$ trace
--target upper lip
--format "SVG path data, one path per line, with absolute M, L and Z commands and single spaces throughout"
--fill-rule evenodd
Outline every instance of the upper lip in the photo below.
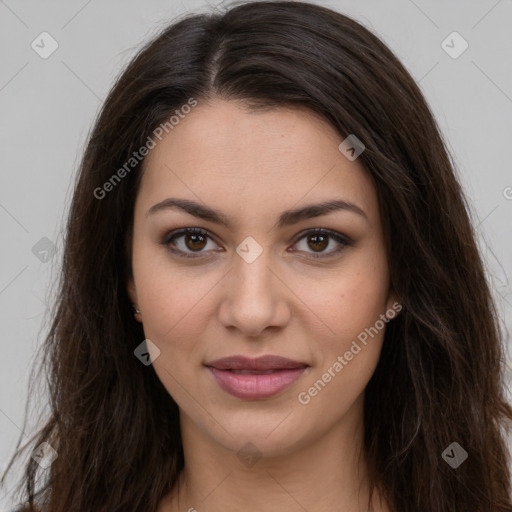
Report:
M 255 358 L 250 358 L 243 356 L 232 356 L 216 360 L 204 365 L 216 368 L 220 370 L 243 370 L 262 371 L 284 369 L 289 369 L 307 367 L 307 363 L 298 362 L 290 359 L 275 355 L 268 355 Z

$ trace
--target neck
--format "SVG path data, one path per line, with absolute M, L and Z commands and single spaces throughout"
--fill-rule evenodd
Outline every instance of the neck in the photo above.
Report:
M 363 512 L 368 510 L 369 491 L 366 460 L 363 453 L 362 399 L 330 431 L 316 434 L 314 442 L 304 439 L 300 446 L 295 446 L 278 455 L 266 457 L 254 448 L 254 454 L 249 447 L 238 453 L 222 446 L 202 431 L 186 416 L 181 416 L 185 466 L 175 493 L 164 502 L 159 512 L 187 511 L 192 512 L 228 512 L 242 510 L 264 510 L 268 512 L 296 511 L 321 512 L 340 510 L 347 512 Z M 388 512 L 388 508 L 380 502 L 379 494 L 374 492 L 374 512 Z

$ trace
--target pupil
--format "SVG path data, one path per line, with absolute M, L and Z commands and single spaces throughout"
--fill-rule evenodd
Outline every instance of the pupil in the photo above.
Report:
M 327 245 L 327 239 L 328 237 L 324 235 L 311 235 L 310 240 L 311 241 L 313 241 L 313 244 L 317 244 L 319 239 L 323 239 L 323 244 L 321 241 L 320 243 L 321 247 L 316 247 L 316 249 L 324 250 Z M 311 247 L 314 249 L 315 249 L 315 247 Z
M 192 240 L 192 244 L 197 244 L 201 245 L 201 241 L 196 240 L 199 239 L 203 239 L 202 241 L 203 245 L 199 247 L 195 246 L 191 247 L 188 243 L 187 245 L 188 245 L 190 249 L 202 249 L 204 246 L 204 236 L 200 234 L 190 234 L 188 235 L 187 236 L 187 241 L 188 241 Z

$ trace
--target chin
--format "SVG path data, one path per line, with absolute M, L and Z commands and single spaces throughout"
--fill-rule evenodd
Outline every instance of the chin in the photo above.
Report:
M 288 413 L 278 415 L 275 419 L 263 418 L 264 413 L 258 412 L 251 419 L 251 414 L 244 415 L 244 421 L 239 421 L 234 424 L 227 422 L 222 423 L 225 429 L 218 428 L 215 433 L 211 432 L 216 441 L 241 456 L 246 452 L 256 451 L 256 456 L 271 458 L 286 455 L 299 448 L 309 436 L 297 428 L 297 418 L 293 423 L 285 420 Z M 300 426 L 304 427 L 304 421 L 299 421 Z

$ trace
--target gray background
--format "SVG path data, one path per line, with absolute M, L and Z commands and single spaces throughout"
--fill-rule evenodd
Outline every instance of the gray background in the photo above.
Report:
M 30 1 L 0 0 L 0 139 L 0 226 L 2 238 L 2 264 L 0 268 L 0 307 L 2 322 L 0 373 L 0 471 L 5 467 L 23 427 L 28 378 L 35 354 L 48 325 L 48 305 L 53 293 L 51 284 L 57 276 L 62 252 L 62 225 L 69 204 L 71 187 L 87 135 L 100 106 L 115 78 L 140 46 L 176 16 L 189 11 L 206 11 L 211 8 L 204 1 L 98 1 Z M 472 205 L 475 227 L 507 335 L 507 351 L 512 327 L 512 177 L 509 155 L 512 138 L 512 59 L 511 0 L 437 1 L 413 0 L 382 0 L 360 1 L 331 0 L 318 3 L 352 16 L 379 35 L 399 57 L 420 85 L 437 119 L 459 171 L 461 180 Z M 454 30 L 470 45 L 458 58 L 451 58 L 441 44 Z M 42 45 L 40 35 L 45 30 L 58 42 L 58 49 L 45 60 L 30 47 L 33 41 Z M 36 417 L 32 415 L 23 435 L 26 442 L 36 425 Z M 40 390 L 34 401 L 44 410 L 45 396 Z M 455 52 L 461 47 L 459 41 L 449 42 Z M 7 509 L 8 503 L 0 500 L 0 510 Z

